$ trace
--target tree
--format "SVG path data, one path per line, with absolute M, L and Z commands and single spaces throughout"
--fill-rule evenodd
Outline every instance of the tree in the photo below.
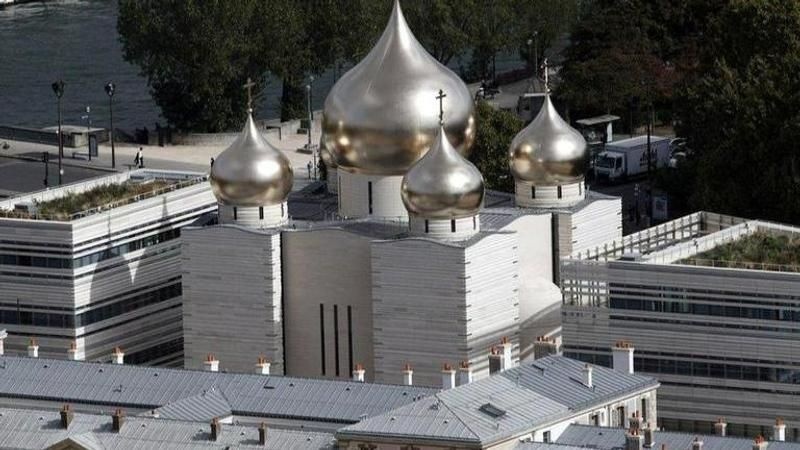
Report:
M 510 171 L 508 154 L 511 141 L 522 128 L 523 124 L 514 114 L 501 110 L 497 110 L 485 102 L 481 101 L 476 106 L 476 114 L 477 134 L 469 160 L 481 171 L 485 180 L 486 188 L 506 192 L 514 192 L 514 181 Z
M 701 56 L 697 72 L 681 87 L 676 104 L 679 135 L 686 137 L 688 146 L 694 150 L 694 157 L 687 162 L 696 176 L 690 182 L 695 186 L 688 203 L 697 208 L 748 217 L 800 223 L 800 156 L 796 150 L 800 137 L 800 45 L 795 33 L 800 27 L 800 3 L 777 0 L 733 0 L 714 17 L 701 44 Z
M 133 0 L 121 0 L 118 24 L 125 59 L 139 66 L 142 73 L 147 77 L 153 98 L 169 124 L 183 130 L 193 130 L 213 132 L 224 131 L 241 124 L 246 103 L 246 95 L 242 87 L 248 76 L 263 84 L 266 70 L 265 62 L 259 59 L 251 36 L 257 32 L 249 18 L 260 13 L 258 0 L 244 0 L 233 2 L 222 0 L 165 0 L 161 2 L 144 2 Z

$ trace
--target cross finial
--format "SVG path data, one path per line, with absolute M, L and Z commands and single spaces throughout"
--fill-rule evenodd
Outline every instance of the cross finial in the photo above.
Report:
M 444 91 L 440 89 L 438 94 L 436 97 L 439 101 L 439 105 L 440 109 L 439 118 L 440 124 L 442 125 L 444 124 L 443 119 L 443 101 L 446 96 L 447 96 L 444 92 Z
M 545 93 L 549 93 L 550 92 L 549 83 L 549 69 L 548 71 L 549 63 L 548 58 L 544 58 L 542 65 L 542 66 L 544 73 L 544 83 Z
M 248 111 L 250 113 L 253 111 L 252 106 L 252 89 L 256 84 L 252 81 L 250 77 L 248 77 L 246 82 L 243 86 L 243 88 L 247 91 Z

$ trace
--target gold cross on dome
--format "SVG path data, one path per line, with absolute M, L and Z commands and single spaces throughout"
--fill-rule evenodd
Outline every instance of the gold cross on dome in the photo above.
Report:
M 436 97 L 439 101 L 440 112 L 439 114 L 440 124 L 443 124 L 443 101 L 444 99 L 447 95 L 440 89 L 438 94 Z
M 549 93 L 550 89 L 549 84 L 549 73 L 548 69 L 549 65 L 549 62 L 547 58 L 544 58 L 542 66 L 544 74 L 544 83 L 545 93 Z
M 248 111 L 252 113 L 252 88 L 256 86 L 256 83 L 253 82 L 249 76 L 246 83 L 242 86 L 247 92 Z

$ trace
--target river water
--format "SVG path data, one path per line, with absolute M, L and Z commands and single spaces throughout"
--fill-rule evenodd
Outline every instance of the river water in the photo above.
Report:
M 0 9 L 0 124 L 40 127 L 55 125 L 57 121 L 57 103 L 50 84 L 63 78 L 65 85 L 62 107 L 64 124 L 85 125 L 86 106 L 90 106 L 93 126 L 108 127 L 108 98 L 104 90 L 105 84 L 112 79 L 115 84 L 114 111 L 115 127 L 131 132 L 136 128 L 147 127 L 152 130 L 156 122 L 165 123 L 150 95 L 146 80 L 138 74 L 138 68 L 124 61 L 116 28 L 118 10 L 116 0 L 60 0 L 54 1 L 27 3 Z M 263 102 L 256 116 L 267 119 L 279 116 L 280 81 L 270 78 L 262 95 Z M 327 73 L 315 80 L 312 96 L 315 109 L 320 107 L 333 82 L 333 73 Z M 516 58 L 504 58 L 498 64 L 498 68 L 518 65 Z

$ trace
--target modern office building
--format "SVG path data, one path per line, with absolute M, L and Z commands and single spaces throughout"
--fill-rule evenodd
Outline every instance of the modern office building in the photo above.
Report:
M 325 103 L 323 123 L 324 160 L 336 180 L 327 186 L 317 183 L 291 195 L 292 173 L 283 156 L 258 134 L 250 117 L 240 137 L 217 158 L 209 177 L 219 205 L 218 224 L 188 228 L 182 233 L 185 357 L 186 368 L 201 368 L 208 353 L 223 355 L 226 369 L 241 371 L 251 367 L 253 353 L 271 360 L 275 372 L 295 376 L 349 378 L 358 365 L 365 368 L 367 381 L 401 382 L 401 368 L 410 364 L 420 385 L 439 385 L 441 364 L 469 364 L 478 378 L 489 375 L 488 357 L 497 345 L 510 346 L 511 360 L 532 358 L 538 336 L 558 337 L 560 292 L 555 282 L 560 256 L 621 237 L 620 199 L 587 192 L 583 177 L 587 158 L 585 140 L 557 114 L 548 94 L 538 117 L 516 137 L 507 157 L 511 174 L 518 181 L 516 195 L 485 191 L 481 174 L 465 157 L 471 149 L 476 127 L 472 99 L 462 80 L 428 54 L 415 39 L 397 2 L 387 27 L 372 51 L 335 84 Z
M 39 355 L 63 358 L 69 356 L 76 359 L 101 360 L 108 358 L 114 346 L 123 348 L 132 363 L 180 365 L 182 360 L 180 233 L 184 226 L 202 224 L 217 207 L 204 174 L 140 169 L 32 193 L 0 202 L 0 326 L 7 329 L 6 352 L 25 354 L 34 340 Z
M 670 431 L 712 432 L 719 417 L 726 418 L 728 434 L 749 436 L 768 435 L 778 417 L 784 421 L 788 441 L 800 437 L 800 268 L 768 259 L 777 251 L 751 239 L 790 239 L 800 233 L 800 228 L 703 212 L 699 212 L 575 254 L 562 265 L 564 355 L 601 365 L 609 365 L 612 357 L 607 348 L 617 341 L 629 341 L 636 349 L 635 367 L 639 371 L 657 378 L 663 383 L 659 396 L 659 425 Z M 767 256 L 763 261 L 739 256 L 749 243 Z

